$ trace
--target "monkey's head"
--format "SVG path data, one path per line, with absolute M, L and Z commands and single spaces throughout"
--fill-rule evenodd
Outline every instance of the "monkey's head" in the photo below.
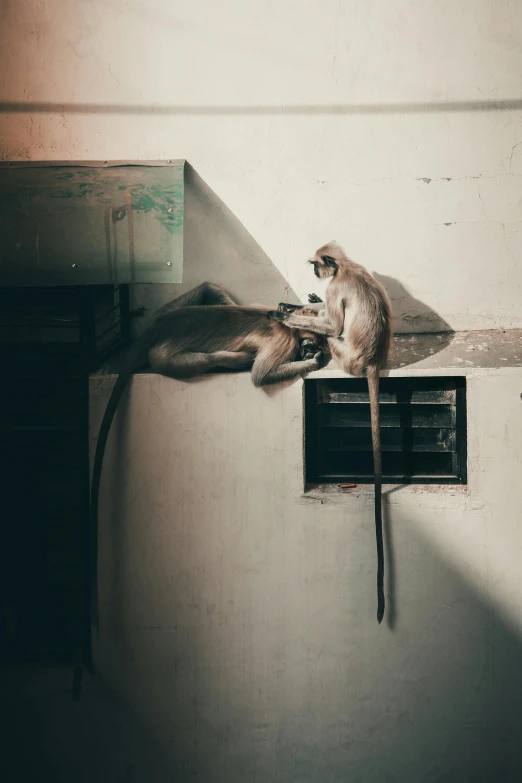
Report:
M 318 249 L 313 257 L 309 261 L 314 267 L 314 274 L 319 278 L 327 278 L 335 275 L 337 271 L 340 262 L 345 257 L 341 247 L 334 241 L 324 245 Z
M 318 352 L 322 352 L 323 362 L 329 361 L 329 356 L 328 343 L 324 336 L 305 330 L 296 330 L 298 339 L 298 360 L 305 360 L 313 358 Z

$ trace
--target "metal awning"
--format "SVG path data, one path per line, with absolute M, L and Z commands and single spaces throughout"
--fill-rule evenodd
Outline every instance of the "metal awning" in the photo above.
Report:
M 179 283 L 182 279 L 183 253 L 184 182 L 184 159 L 161 162 L 79 162 L 0 162 L 0 286 L 45 286 L 120 283 Z

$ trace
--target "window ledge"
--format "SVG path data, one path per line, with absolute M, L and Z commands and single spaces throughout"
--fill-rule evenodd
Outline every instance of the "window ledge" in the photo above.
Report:
M 522 369 L 522 329 L 498 330 L 411 334 L 398 334 L 394 336 L 388 367 L 384 374 L 392 376 L 425 375 L 466 375 L 479 370 Z M 331 361 L 326 367 L 307 376 L 311 378 L 346 377 Z
M 383 505 L 412 507 L 417 508 L 425 505 L 431 508 L 458 508 L 470 506 L 472 497 L 469 490 L 469 485 L 439 484 L 419 484 L 403 485 L 383 484 L 382 489 Z M 320 504 L 345 505 L 355 502 L 372 505 L 374 501 L 374 484 L 359 485 L 352 489 L 342 490 L 335 484 L 314 485 L 308 484 L 297 501 L 302 504 Z
M 493 330 L 454 332 L 411 334 L 398 334 L 394 336 L 388 367 L 383 374 L 393 377 L 450 375 L 459 376 L 474 374 L 478 371 L 505 371 L 522 369 L 522 328 L 509 330 Z M 123 350 L 109 360 L 104 366 L 92 374 L 98 376 L 116 374 L 124 368 L 127 351 Z M 309 374 L 307 378 L 344 378 L 349 377 L 331 361 L 325 368 Z M 151 371 L 143 370 L 136 374 L 143 374 Z

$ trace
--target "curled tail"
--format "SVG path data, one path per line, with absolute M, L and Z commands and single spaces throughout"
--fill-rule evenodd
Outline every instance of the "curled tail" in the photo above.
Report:
M 377 595 L 378 601 L 377 618 L 379 625 L 383 619 L 385 607 L 384 584 L 384 556 L 382 510 L 382 471 L 380 425 L 379 394 L 379 369 L 375 365 L 367 368 L 367 374 L 370 402 L 371 423 L 375 489 L 375 509 L 374 513 L 377 549 Z

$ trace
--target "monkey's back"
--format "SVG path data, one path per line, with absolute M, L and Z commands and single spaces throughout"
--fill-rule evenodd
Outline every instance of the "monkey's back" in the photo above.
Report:
M 350 262 L 342 267 L 342 279 L 336 281 L 339 287 L 343 287 L 349 292 L 346 304 L 346 318 L 350 321 L 348 330 L 344 337 L 345 341 L 349 343 L 351 355 L 349 373 L 355 375 L 359 375 L 370 366 L 384 367 L 387 361 L 391 341 L 392 319 L 391 304 L 384 288 L 365 268 L 354 262 Z
M 220 305 L 211 306 L 194 306 L 178 308 L 160 318 L 152 327 L 154 344 L 169 340 L 178 351 L 211 352 L 218 350 L 239 350 L 240 346 L 257 350 L 260 341 L 272 335 L 274 322 L 266 318 L 270 308 Z

